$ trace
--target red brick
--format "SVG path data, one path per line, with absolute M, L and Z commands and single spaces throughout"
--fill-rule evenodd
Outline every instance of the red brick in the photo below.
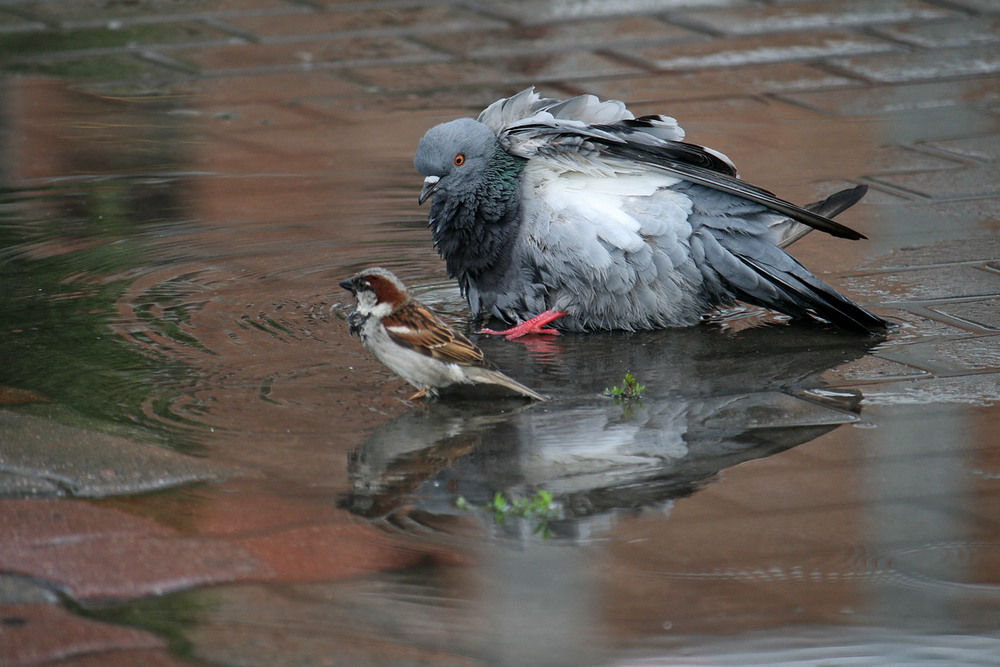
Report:
M 19 667 L 65 660 L 74 665 L 84 664 L 77 661 L 89 655 L 91 660 L 95 659 L 94 654 L 142 649 L 164 649 L 167 642 L 156 635 L 135 629 L 101 623 L 77 616 L 56 605 L 48 604 L 0 605 L 0 662 L 7 667 Z M 176 663 L 161 660 L 141 664 L 168 665 Z M 104 661 L 100 665 L 111 665 L 115 663 Z

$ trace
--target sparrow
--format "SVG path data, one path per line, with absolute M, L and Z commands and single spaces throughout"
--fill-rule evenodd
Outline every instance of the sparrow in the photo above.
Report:
M 818 319 L 854 331 L 877 334 L 890 324 L 819 280 L 782 248 L 815 228 L 846 240 L 866 237 L 830 218 L 864 197 L 866 185 L 845 190 L 802 208 L 740 179 L 731 160 L 719 151 L 684 142 L 684 133 L 675 119 L 657 114 L 635 118 L 622 102 L 585 95 L 563 100 L 542 97 L 530 88 L 489 105 L 476 119 L 462 118 L 431 127 L 419 142 L 413 164 L 425 177 L 418 202 L 432 198 L 429 222 L 434 244 L 467 300 L 475 319 L 495 318 L 516 326 L 500 333 L 513 337 L 527 333 L 554 333 L 545 324 L 572 331 L 657 329 L 698 324 L 707 312 L 740 300 L 800 318 Z
M 435 313 L 413 298 L 402 282 L 386 269 L 373 266 L 338 283 L 354 296 L 357 302 L 356 309 L 348 315 L 350 334 L 358 334 L 363 344 L 379 361 L 419 390 L 408 400 L 415 400 L 428 395 L 435 396 L 440 388 L 453 385 L 493 384 L 537 401 L 544 401 L 548 399 L 497 370 L 485 360 L 482 350 L 439 318 Z

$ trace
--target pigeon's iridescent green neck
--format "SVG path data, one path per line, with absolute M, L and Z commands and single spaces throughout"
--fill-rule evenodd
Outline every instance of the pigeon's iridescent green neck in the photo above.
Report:
M 489 224 L 504 221 L 511 209 L 518 207 L 519 177 L 525 166 L 527 161 L 507 153 L 498 146 L 497 150 L 481 184 L 476 199 L 480 204 L 478 213 L 481 221 Z
M 508 154 L 498 145 L 495 153 L 473 188 L 463 193 L 453 193 L 435 197 L 431 212 L 431 226 L 435 245 L 446 262 L 449 275 L 459 278 L 461 284 L 465 284 L 469 276 L 480 276 L 505 269 L 510 257 L 510 252 L 517 235 L 520 205 L 520 186 L 519 177 L 526 163 L 524 159 Z

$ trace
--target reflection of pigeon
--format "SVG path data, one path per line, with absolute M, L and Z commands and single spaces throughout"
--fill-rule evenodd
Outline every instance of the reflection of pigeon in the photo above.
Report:
M 712 307 L 739 299 L 799 317 L 818 317 L 849 329 L 873 333 L 886 328 L 887 321 L 861 308 L 818 279 L 780 248 L 812 227 L 849 240 L 864 237 L 829 218 L 859 201 L 867 188 L 848 189 L 802 209 L 737 178 L 734 165 L 721 153 L 680 141 L 685 135 L 672 118 L 651 115 L 635 119 L 622 103 L 583 95 L 564 101 L 540 98 L 531 88 L 490 105 L 477 119 L 459 119 L 430 128 L 418 146 L 414 165 L 426 176 L 419 201 L 434 196 L 430 219 L 434 242 L 467 297 L 474 316 L 521 323 L 541 314 L 541 318 L 512 333 L 536 332 L 550 320 L 566 330 L 643 329 L 693 325 Z
M 566 518 L 602 515 L 625 508 L 669 507 L 671 500 L 689 495 L 727 468 L 752 459 L 768 456 L 811 440 L 843 424 L 858 421 L 860 392 L 824 388 L 824 373 L 861 356 L 876 342 L 868 338 L 833 336 L 805 326 L 792 335 L 775 329 L 756 329 L 739 336 L 706 336 L 704 331 L 685 329 L 627 334 L 599 334 L 573 337 L 573 349 L 530 381 L 539 384 L 547 377 L 562 388 L 559 403 L 546 410 L 525 408 L 516 412 L 484 410 L 482 403 L 439 403 L 406 413 L 374 430 L 350 457 L 349 470 L 354 490 L 343 503 L 357 514 L 403 524 L 403 515 L 431 525 L 430 517 L 456 514 L 455 499 L 460 496 L 473 506 L 484 507 L 499 493 L 508 498 L 530 498 L 537 490 L 549 491 Z M 623 367 L 637 368 L 647 389 L 639 398 L 616 402 L 600 392 Z M 521 346 L 493 344 L 499 358 L 517 358 Z

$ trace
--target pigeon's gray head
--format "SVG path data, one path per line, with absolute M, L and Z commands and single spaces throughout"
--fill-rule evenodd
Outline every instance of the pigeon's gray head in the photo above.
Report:
M 416 169 L 426 176 L 419 200 L 422 204 L 431 194 L 438 193 L 446 195 L 471 195 L 480 183 L 491 161 L 496 156 L 498 144 L 496 134 L 484 124 L 469 118 L 464 118 L 437 125 L 429 130 L 419 142 L 414 162 Z

